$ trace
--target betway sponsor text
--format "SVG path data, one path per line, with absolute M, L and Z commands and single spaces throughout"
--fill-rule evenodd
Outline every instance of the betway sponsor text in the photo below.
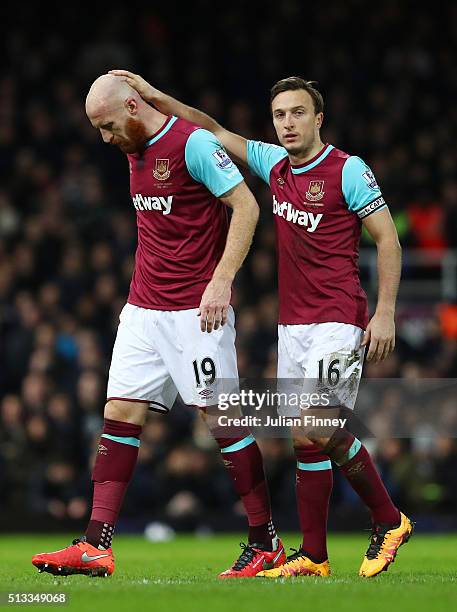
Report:
M 280 203 L 273 195 L 273 213 L 283 218 L 287 221 L 296 224 L 307 227 L 306 231 L 312 233 L 316 230 L 323 216 L 323 213 L 316 214 L 309 212 L 295 209 L 290 202 L 284 201 Z
M 173 196 L 162 197 L 148 196 L 144 196 L 141 194 L 137 194 L 132 197 L 133 203 L 136 209 L 140 211 L 155 210 L 162 212 L 163 215 L 168 215 L 171 211 L 173 199 Z

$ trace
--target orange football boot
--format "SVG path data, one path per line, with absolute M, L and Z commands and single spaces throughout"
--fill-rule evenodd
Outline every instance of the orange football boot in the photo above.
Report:
M 52 574 L 65 576 L 75 574 L 106 577 L 114 572 L 114 559 L 112 548 L 100 550 L 87 542 L 85 536 L 73 540 L 72 546 L 50 553 L 41 553 L 37 554 L 32 557 L 32 564 L 37 567 L 40 573 L 44 571 Z
M 283 564 L 286 558 L 283 545 L 278 537 L 273 551 L 265 551 L 262 545 L 253 543 L 251 544 L 239 543 L 242 549 L 242 553 L 232 567 L 219 574 L 219 578 L 225 579 L 228 578 L 243 578 L 254 577 L 263 570 L 274 568 Z
M 399 527 L 393 527 L 388 525 L 378 524 L 374 525 L 370 539 L 370 544 L 359 571 L 359 575 L 363 577 L 372 577 L 388 569 L 389 565 L 395 560 L 399 547 L 410 539 L 414 529 L 414 524 L 410 519 L 400 512 L 401 519 Z
M 299 550 L 291 549 L 295 551 L 293 554 L 289 556 L 281 566 L 261 572 L 256 576 L 267 578 L 288 578 L 300 576 L 317 576 L 326 577 L 331 574 L 330 566 L 328 560 L 318 563 L 313 562 L 301 548 Z

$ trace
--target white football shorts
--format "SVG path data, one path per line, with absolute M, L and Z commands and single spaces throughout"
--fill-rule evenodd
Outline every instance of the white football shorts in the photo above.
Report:
M 118 399 L 149 402 L 151 409 L 161 412 L 169 412 L 179 392 L 184 404 L 206 407 L 217 404 L 218 393 L 228 393 L 238 390 L 238 375 L 235 343 L 234 312 L 230 305 L 226 324 L 210 333 L 200 331 L 200 319 L 197 315 L 198 309 L 163 311 L 143 308 L 127 303 L 122 310 L 110 366 L 107 393 L 107 400 Z
M 297 325 L 278 325 L 278 392 L 294 394 L 294 401 L 287 401 L 287 409 L 277 410 L 289 416 L 299 416 L 302 408 L 295 399 L 295 394 L 304 394 L 306 408 L 317 406 L 322 399 L 321 406 L 342 406 L 353 410 L 357 396 L 362 371 L 365 348 L 360 346 L 365 332 L 360 328 L 349 324 L 333 322 Z M 311 397 L 312 393 L 320 397 Z

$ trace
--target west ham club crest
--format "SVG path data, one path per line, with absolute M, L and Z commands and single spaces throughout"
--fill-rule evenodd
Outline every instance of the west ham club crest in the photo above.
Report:
M 153 175 L 157 180 L 164 181 L 168 179 L 170 175 L 169 164 L 169 159 L 155 159 L 155 168 L 153 171 Z
M 324 190 L 324 180 L 316 180 L 310 181 L 306 195 L 306 199 L 312 202 L 320 201 L 323 197 L 325 193 Z

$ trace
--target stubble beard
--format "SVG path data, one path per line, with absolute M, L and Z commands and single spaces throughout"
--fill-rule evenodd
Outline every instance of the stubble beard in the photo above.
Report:
M 140 152 L 143 148 L 148 139 L 149 136 L 143 123 L 133 117 L 129 117 L 126 121 L 125 128 L 126 137 L 121 139 L 117 146 L 126 154 L 131 154 Z

